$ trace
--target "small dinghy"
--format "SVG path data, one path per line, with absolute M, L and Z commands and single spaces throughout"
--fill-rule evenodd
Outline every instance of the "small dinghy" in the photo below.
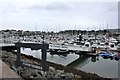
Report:
M 99 55 L 100 56 L 104 58 L 110 58 L 111 60 L 115 59 L 113 60 L 120 60 L 120 53 L 110 52 L 100 52 Z
M 111 54 L 107 52 L 102 52 L 98 54 L 100 55 L 98 56 L 109 58 L 109 57 Z

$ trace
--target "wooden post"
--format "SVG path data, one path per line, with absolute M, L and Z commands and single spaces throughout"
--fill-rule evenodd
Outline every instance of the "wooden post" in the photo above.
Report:
M 24 63 L 20 61 L 21 52 L 20 54 L 21 51 L 20 50 L 21 47 L 30 48 L 34 50 L 37 50 L 42 49 L 42 55 L 41 60 L 42 58 L 41 62 L 42 70 L 44 71 L 48 71 L 48 66 L 46 65 L 47 51 L 48 47 L 49 49 L 49 44 L 44 43 L 40 44 L 30 43 L 21 43 L 19 42 L 15 44 L 15 45 L 17 49 L 17 53 L 16 66 L 20 66 Z
M 46 64 L 46 60 L 47 56 L 46 49 L 42 49 L 42 62 L 41 63 L 43 72 L 44 71 L 48 71 L 48 68 Z
M 21 50 L 20 52 L 20 47 L 17 47 L 17 59 L 16 63 L 17 61 L 16 65 L 19 66 L 20 66 L 20 60 L 21 52 L 20 54 Z

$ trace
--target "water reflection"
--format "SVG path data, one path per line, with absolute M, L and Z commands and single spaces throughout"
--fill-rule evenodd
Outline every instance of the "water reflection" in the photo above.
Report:
M 104 58 L 97 56 L 99 57 L 92 57 L 84 55 L 79 55 L 71 52 L 69 53 L 58 53 L 60 54 L 52 53 L 48 52 L 47 57 L 47 61 L 53 62 L 59 64 L 66 66 L 68 66 L 76 68 L 83 71 L 91 73 L 95 73 L 103 77 L 117 78 L 118 76 L 118 61 L 108 59 L 104 59 Z M 41 50 L 35 51 L 36 50 L 31 51 L 30 49 L 21 49 L 22 53 L 29 55 L 33 55 L 31 56 L 41 59 Z
M 99 61 L 99 57 L 98 56 L 96 57 L 91 57 L 91 62 L 94 62 Z
M 51 52 L 49 53 L 53 58 L 55 54 L 56 55 L 57 55 L 61 57 L 62 58 L 66 58 L 69 53 L 60 54 L 56 54 L 56 53 Z
M 73 67 L 79 66 L 81 68 L 82 67 L 89 62 L 89 56 L 81 55 L 78 56 L 80 57 L 66 66 Z
M 66 66 L 68 64 L 79 58 L 79 55 L 77 55 L 74 53 L 70 53 L 62 54 L 64 53 L 59 54 L 53 53 L 48 52 L 47 55 L 47 61 L 53 62 L 59 64 Z M 22 50 L 24 49 L 21 49 L 21 52 L 28 55 L 32 55 L 34 57 L 41 59 L 41 50 L 36 51 L 36 50 L 31 51 L 31 49 L 27 48 L 26 49 Z
M 91 73 L 95 73 L 99 75 L 100 76 L 110 78 L 117 78 L 118 76 L 118 62 L 114 60 L 106 59 L 104 59 L 101 57 L 100 56 L 98 62 L 96 57 L 96 59 L 91 57 L 91 59 L 90 57 L 91 61 L 83 67 L 81 68 L 77 67 L 79 66 L 74 67 L 83 71 Z

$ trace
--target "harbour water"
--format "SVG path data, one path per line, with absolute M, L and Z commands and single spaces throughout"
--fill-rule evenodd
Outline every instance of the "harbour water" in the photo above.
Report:
M 61 55 L 48 53 L 47 56 L 47 61 L 53 62 L 57 64 L 60 64 L 66 66 L 71 66 L 80 70 L 90 73 L 94 73 L 102 77 L 111 78 L 117 78 L 118 76 L 118 61 L 114 60 L 106 59 L 101 58 L 103 57 L 91 57 L 83 55 L 78 55 L 74 53 L 65 54 Z M 31 51 L 31 49 L 27 48 L 25 49 L 21 48 L 21 52 L 24 54 L 31 55 L 34 57 L 41 59 L 41 50 L 36 51 L 36 50 Z
M 100 57 L 99 56 L 99 61 L 93 62 L 91 61 L 83 67 L 81 68 L 79 68 L 79 66 L 74 67 L 78 69 L 79 69 L 86 72 L 95 73 L 103 77 L 110 78 L 118 78 L 118 61 L 108 59 L 104 59 Z

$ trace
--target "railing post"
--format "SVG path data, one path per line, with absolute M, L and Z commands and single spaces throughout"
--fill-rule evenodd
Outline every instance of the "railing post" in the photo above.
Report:
M 17 47 L 17 58 L 16 65 L 19 66 L 21 65 L 20 58 L 21 54 L 20 47 Z
M 41 64 L 43 72 L 44 71 L 48 71 L 48 66 L 47 68 L 46 62 L 47 54 L 46 49 L 42 49 L 42 59 L 40 60 L 42 60 Z

